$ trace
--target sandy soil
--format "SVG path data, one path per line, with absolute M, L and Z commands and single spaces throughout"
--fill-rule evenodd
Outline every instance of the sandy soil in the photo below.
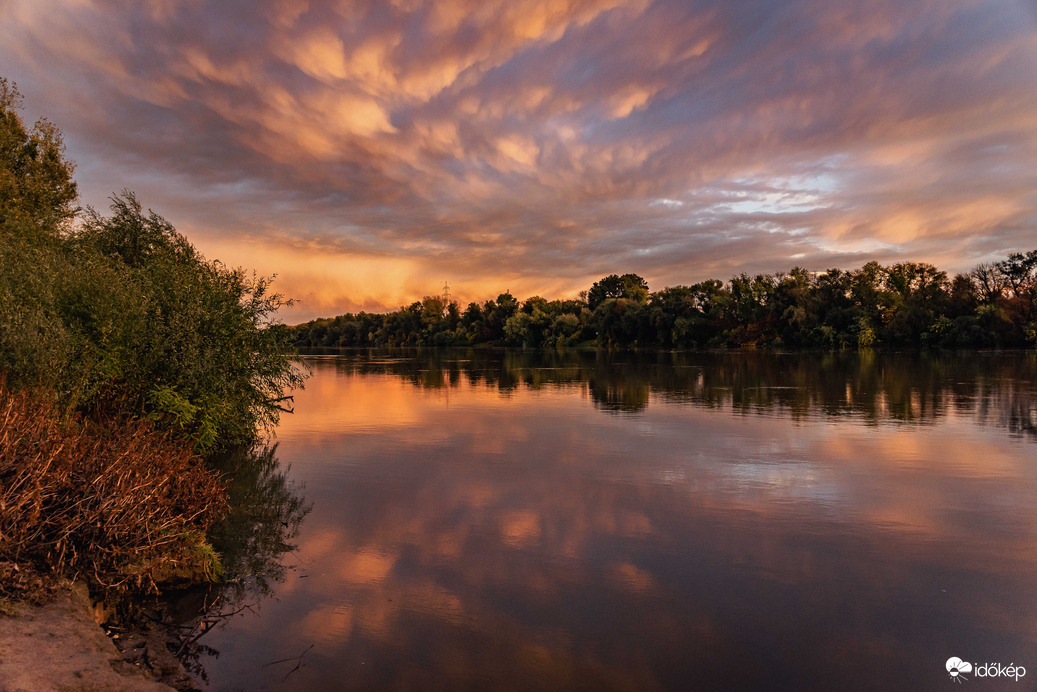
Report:
M 158 668 L 127 662 L 93 618 L 85 586 L 79 585 L 44 606 L 38 607 L 21 606 L 14 617 L 0 617 L 0 692 L 169 692 L 175 688 L 147 679 L 166 674 L 165 668 L 178 665 L 172 655 L 165 652 L 173 660 L 154 660 Z

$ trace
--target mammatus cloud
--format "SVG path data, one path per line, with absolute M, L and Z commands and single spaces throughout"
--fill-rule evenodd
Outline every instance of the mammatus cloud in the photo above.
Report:
M 439 291 L 445 279 L 458 299 L 485 299 L 506 288 L 519 296 L 573 294 L 607 272 L 637 271 L 655 288 L 738 272 L 857 266 L 866 261 L 927 260 L 954 271 L 1032 245 L 1037 216 L 1037 17 L 1024 0 L 892 3 L 757 0 L 746 4 L 678 0 L 310 2 L 291 0 L 252 3 L 13 0 L 0 9 L 0 66 L 23 90 L 32 115 L 44 113 L 64 129 L 88 203 L 103 207 L 105 194 L 129 186 L 212 256 L 281 274 L 283 290 L 306 299 L 305 315 L 390 307 Z

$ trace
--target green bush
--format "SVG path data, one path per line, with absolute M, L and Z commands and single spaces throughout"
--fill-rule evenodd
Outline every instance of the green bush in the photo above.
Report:
M 291 302 L 270 291 L 271 280 L 204 259 L 168 222 L 152 212 L 146 214 L 130 192 L 112 198 L 112 216 L 106 218 L 91 210 L 82 228 L 69 238 L 74 252 L 83 257 L 100 257 L 116 266 L 132 295 L 144 297 L 134 324 L 121 328 L 98 322 L 82 323 L 82 331 L 107 351 L 133 357 L 117 358 L 118 370 L 98 370 L 100 377 L 118 376 L 120 385 L 102 402 L 141 411 L 163 427 L 181 430 L 193 437 L 203 452 L 216 447 L 251 442 L 256 429 L 275 424 L 279 410 L 276 400 L 303 382 L 285 326 L 270 323 L 275 311 Z M 91 304 L 104 306 L 98 299 Z
M 88 208 L 78 228 L 71 225 L 75 194 L 71 162 L 64 161 L 60 133 L 46 122 L 28 131 L 17 116 L 17 91 L 0 78 L 0 366 L 10 385 L 53 393 L 66 412 L 79 411 L 114 419 L 147 419 L 205 452 L 252 442 L 260 430 L 277 422 L 280 399 L 304 380 L 287 328 L 272 322 L 275 311 L 291 302 L 271 291 L 271 280 L 206 259 L 167 221 L 150 210 L 146 213 L 131 191 L 113 197 L 109 217 Z

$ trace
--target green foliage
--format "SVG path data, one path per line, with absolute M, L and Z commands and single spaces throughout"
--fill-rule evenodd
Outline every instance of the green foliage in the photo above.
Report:
M 93 293 L 78 303 L 79 311 L 67 316 L 94 349 L 112 362 L 100 361 L 90 375 L 101 383 L 88 382 L 88 389 L 96 402 L 119 409 L 140 411 L 163 426 L 183 431 L 204 452 L 217 446 L 250 443 L 257 429 L 275 424 L 279 410 L 274 401 L 303 381 L 292 357 L 288 329 L 270 322 L 274 313 L 289 302 L 270 290 L 271 280 L 205 260 L 167 221 L 150 211 L 145 213 L 131 192 L 112 198 L 112 216 L 106 218 L 90 209 L 82 227 L 68 240 L 69 250 L 77 259 L 108 265 L 128 291 L 119 300 L 121 310 L 114 310 L 103 295 Z
M 24 381 L 52 386 L 56 383 L 56 374 L 67 367 L 73 345 L 69 331 L 57 312 L 57 297 L 69 276 L 64 271 L 73 269 L 52 248 L 31 245 L 11 228 L 21 222 L 0 225 L 0 370 L 11 372 Z
M 861 348 L 867 348 L 873 346 L 877 340 L 873 330 L 865 318 L 859 318 L 858 322 L 857 345 Z
M 525 339 L 533 321 L 530 314 L 525 312 L 517 312 L 506 320 L 504 327 L 506 343 L 513 346 L 518 345 L 523 345 Z
M 143 208 L 130 191 L 113 197 L 109 217 L 88 208 L 78 229 L 68 224 L 75 210 L 75 184 L 71 182 L 72 164 L 64 160 L 60 133 L 45 121 L 27 131 L 17 113 L 18 91 L 0 78 L 0 368 L 10 384 L 54 393 L 65 411 L 77 410 L 117 418 L 145 418 L 193 443 L 200 452 L 253 441 L 260 430 L 277 422 L 279 398 L 302 382 L 288 328 L 271 322 L 276 311 L 290 302 L 272 291 L 270 279 L 204 259 L 167 220 Z
M 57 242 L 37 243 L 15 238 L 0 248 L 0 363 L 13 383 L 55 391 L 67 409 L 98 410 L 110 415 L 147 418 L 194 441 L 200 451 L 251 441 L 259 428 L 275 423 L 279 412 L 274 401 L 303 380 L 295 367 L 288 329 L 269 323 L 274 312 L 288 301 L 270 291 L 270 280 L 204 260 L 172 226 L 153 213 L 144 214 L 132 193 L 113 198 L 113 215 L 109 219 L 91 211 L 82 227 Z
M 608 299 L 625 299 L 640 302 L 647 302 L 649 293 L 647 281 L 636 274 L 625 274 L 621 276 L 612 274 L 593 284 L 587 295 L 588 308 L 595 310 L 601 303 Z
M 554 337 L 553 342 L 557 348 L 563 348 L 572 344 L 573 340 L 576 336 L 580 329 L 580 318 L 576 315 L 567 313 L 556 316 L 551 326 L 551 334 Z
M 59 130 L 42 118 L 30 129 L 26 128 L 17 112 L 21 106 L 21 97 L 15 85 L 0 77 L 0 226 L 10 226 L 9 233 L 14 229 L 55 235 L 76 213 L 77 187 L 72 177 L 75 166 L 64 158 L 64 146 Z

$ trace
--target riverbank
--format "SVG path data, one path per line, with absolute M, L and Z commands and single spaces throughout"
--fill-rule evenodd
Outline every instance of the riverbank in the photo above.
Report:
M 24 392 L 11 392 L 0 378 L 0 507 L 5 508 L 0 519 L 0 589 L 5 615 L 0 617 L 0 690 L 6 692 L 48 690 L 191 690 L 197 688 L 168 646 L 176 636 L 145 623 L 113 631 L 110 640 L 101 626 L 111 614 L 91 599 L 85 580 L 89 580 L 102 600 L 120 599 L 156 590 L 162 585 L 216 580 L 220 564 L 204 535 L 226 511 L 226 483 L 184 445 L 154 431 L 148 422 L 102 423 L 77 416 L 63 418 L 53 401 Z M 83 580 L 70 585 L 66 578 L 74 575 Z
M 60 591 L 49 603 L 37 607 L 22 603 L 12 606 L 12 614 L 0 617 L 0 690 L 7 692 L 91 692 L 99 690 L 114 692 L 168 692 L 196 689 L 194 682 L 166 646 L 163 636 L 137 633 L 124 635 L 138 640 L 122 652 L 106 634 L 94 615 L 102 612 L 91 602 L 85 585 L 77 584 Z

